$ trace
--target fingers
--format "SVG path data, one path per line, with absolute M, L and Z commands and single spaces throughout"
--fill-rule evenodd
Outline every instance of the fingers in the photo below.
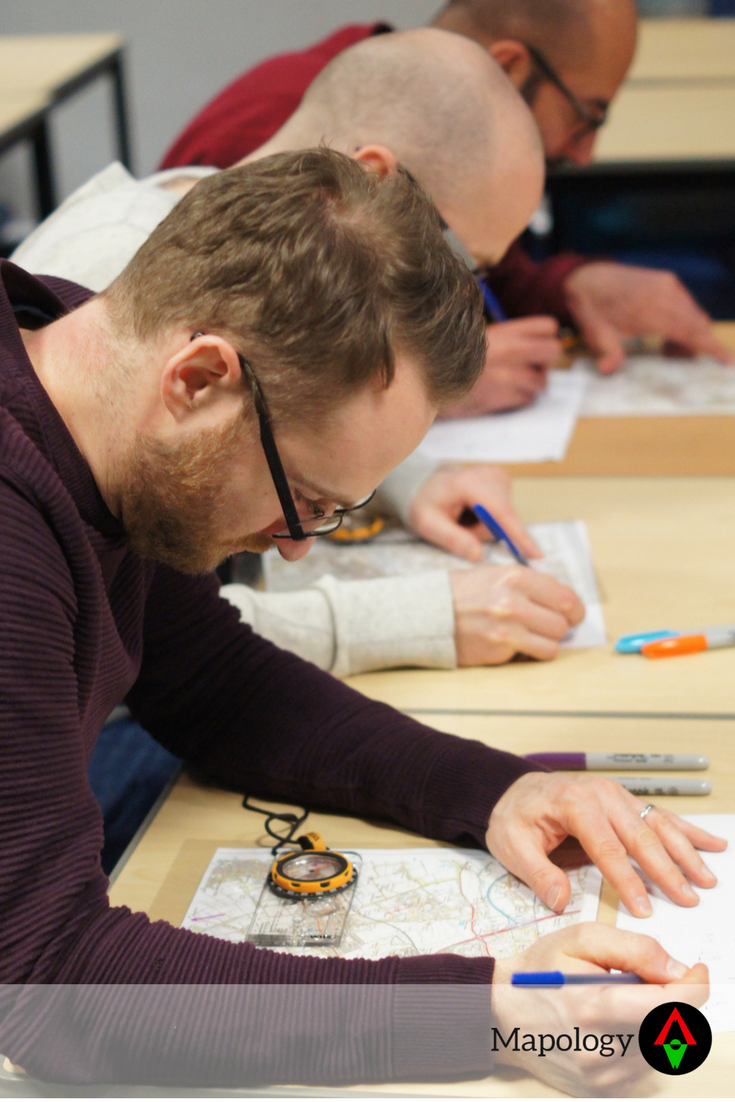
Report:
M 694 850 L 690 835 L 680 827 L 676 816 L 657 808 L 643 820 L 639 817 L 644 804 L 611 778 L 559 773 L 531 773 L 518 778 L 500 799 L 491 814 L 487 837 L 489 849 L 505 864 L 535 888 L 529 877 L 544 885 L 543 874 L 550 876 L 540 856 L 550 852 L 568 835 L 575 837 L 619 894 L 621 900 L 635 917 L 648 917 L 652 910 L 643 880 L 631 863 L 631 858 L 677 905 L 694 906 L 699 900 L 685 873 L 700 887 L 712 887 L 716 881 Z M 722 840 L 696 838 L 722 849 Z M 548 896 L 542 895 L 549 906 Z
M 694 351 L 703 354 L 709 355 L 726 365 L 731 365 L 735 364 L 735 355 L 723 344 L 717 339 L 711 331 L 708 326 L 707 331 L 700 336 L 697 340 L 694 347 Z
M 605 778 L 595 778 L 590 781 L 572 782 L 567 792 L 567 816 L 562 811 L 562 820 L 570 833 L 577 837 L 585 850 L 617 891 L 622 901 L 632 914 L 638 917 L 647 917 L 652 911 L 644 883 L 631 864 L 630 856 L 634 858 L 642 870 L 678 905 L 690 907 L 698 904 L 699 898 L 687 879 L 687 873 L 702 887 L 712 887 L 717 881 L 697 855 L 692 844 L 669 813 L 657 808 L 644 820 L 639 816 L 644 804 L 616 783 Z
M 710 888 L 716 886 L 717 878 L 700 856 L 693 841 L 682 828 L 687 825 L 676 816 L 662 808 L 657 807 L 645 818 L 650 830 L 655 832 L 671 859 L 691 881 L 704 888 Z
M 450 574 L 455 618 L 455 636 L 458 662 L 461 666 L 498 664 L 506 661 L 517 652 L 541 660 L 550 660 L 556 656 L 561 641 L 577 617 L 582 606 L 573 592 L 553 579 L 521 566 L 501 567 L 487 563 L 471 571 L 460 571 Z
M 707 831 L 688 822 L 672 812 L 656 807 L 656 813 L 661 813 L 669 820 L 674 822 L 678 829 L 682 831 L 697 849 L 713 852 L 720 852 L 725 850 L 728 844 L 726 839 L 714 835 Z
M 565 968 L 572 971 L 574 959 L 581 965 L 575 971 L 584 972 L 591 963 L 607 971 L 616 970 L 634 973 L 649 983 L 666 984 L 676 981 L 683 981 L 691 972 L 687 965 L 670 956 L 663 946 L 653 937 L 608 926 L 599 923 L 589 922 L 567 927 L 561 948 L 573 959 Z
M 562 912 L 569 902 L 571 894 L 571 884 L 565 873 L 550 861 L 539 844 L 532 844 L 531 839 L 519 840 L 516 850 L 513 872 L 530 887 L 552 912 Z
M 544 370 L 536 370 L 527 364 L 500 363 L 492 365 L 486 364 L 484 372 L 469 395 L 454 405 L 443 407 L 439 415 L 443 418 L 455 418 L 473 417 L 516 409 L 529 404 L 544 390 L 547 384 L 546 374 Z
M 594 353 L 597 370 L 602 374 L 612 374 L 621 367 L 625 358 L 625 351 L 619 331 L 612 325 L 600 319 L 595 319 L 586 324 L 582 324 L 582 333 L 585 340 Z
M 474 563 L 479 563 L 483 556 L 483 543 L 474 530 L 461 526 L 457 521 L 437 507 L 430 506 L 423 509 L 418 519 L 411 518 L 414 529 L 426 540 L 451 553 Z
M 555 318 L 546 316 L 534 316 L 494 324 L 486 328 L 487 351 L 486 364 L 491 367 L 503 364 L 540 364 L 550 366 L 558 359 L 561 351 L 561 344 L 558 338 L 558 322 Z
M 409 521 L 413 529 L 424 538 L 450 552 L 473 562 L 479 562 L 483 553 L 482 541 L 490 538 L 486 528 L 479 523 L 469 528 L 459 523 L 462 514 L 478 502 L 484 505 L 494 516 L 523 553 L 531 557 L 538 557 L 542 553 L 526 529 L 511 502 L 511 484 L 509 476 L 499 468 L 484 465 L 455 470 L 440 470 L 431 475 L 415 494 L 409 512 Z
M 585 614 L 585 609 L 581 600 L 571 588 L 562 584 L 549 575 L 535 570 L 528 572 L 524 571 L 519 577 L 519 581 L 527 597 L 536 604 L 560 613 L 568 623 L 564 629 L 565 634 L 569 626 L 575 626 L 581 622 Z

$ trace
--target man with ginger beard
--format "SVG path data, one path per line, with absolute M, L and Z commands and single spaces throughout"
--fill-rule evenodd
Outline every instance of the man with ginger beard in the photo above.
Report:
M 425 728 L 258 638 L 219 597 L 214 577 L 191 572 L 213 567 L 225 549 L 273 539 L 285 559 L 298 559 L 418 443 L 443 402 L 462 398 L 483 367 L 484 331 L 479 293 L 466 267 L 450 252 L 431 202 L 402 172 L 380 178 L 335 151 L 317 150 L 271 157 L 205 181 L 184 198 L 105 293 L 96 297 L 60 279 L 42 283 L 5 260 L 0 266 L 0 564 L 0 1052 L 45 1081 L 191 1083 L 336 1082 L 481 1073 L 489 1069 L 493 959 L 442 955 L 367 961 L 291 956 L 199 935 L 110 905 L 99 859 L 101 816 L 86 782 L 86 766 L 104 717 L 121 695 L 149 730 L 208 782 L 270 798 L 384 818 L 449 842 L 472 841 L 490 850 L 559 910 L 567 903 L 571 885 L 547 855 L 569 832 L 578 837 L 636 915 L 651 907 L 622 846 L 679 905 L 695 904 L 687 878 L 704 888 L 716 883 L 694 848 L 721 849 L 724 843 L 659 808 L 641 818 L 642 802 L 608 779 L 547 774 L 521 758 Z M 671 980 L 706 984 L 705 966 L 689 970 L 649 939 L 616 932 L 564 931 L 534 946 L 532 966 L 635 967 L 652 986 L 606 998 L 595 1012 L 621 1023 L 672 995 Z M 142 502 L 154 482 L 159 500 L 151 514 Z M 499 1000 L 499 1021 L 507 1022 L 507 1000 Z

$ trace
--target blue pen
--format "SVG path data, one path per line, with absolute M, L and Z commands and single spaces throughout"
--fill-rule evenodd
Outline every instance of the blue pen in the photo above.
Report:
M 478 503 L 473 506 L 473 511 L 478 519 L 485 525 L 498 542 L 504 542 L 518 563 L 525 566 L 529 566 L 529 562 L 507 534 L 502 527 L 484 507 Z
M 508 321 L 508 316 L 494 293 L 491 289 L 486 279 L 478 276 L 477 280 L 483 295 L 484 305 L 486 314 L 489 319 L 496 323 Z
M 644 982 L 639 976 L 629 973 L 611 974 L 607 973 L 595 974 L 565 974 L 559 971 L 550 972 L 524 972 L 512 974 L 511 984 L 518 987 L 555 988 L 570 985 L 617 985 L 640 984 Z

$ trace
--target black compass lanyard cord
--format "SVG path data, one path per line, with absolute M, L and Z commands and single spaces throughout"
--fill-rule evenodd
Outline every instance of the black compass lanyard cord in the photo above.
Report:
M 242 802 L 243 808 L 266 816 L 265 829 L 269 836 L 276 839 L 276 844 L 270 852 L 275 856 L 279 848 L 292 842 L 295 835 L 310 813 L 308 808 L 301 808 L 302 814 L 298 815 L 291 812 L 277 812 L 259 807 L 250 802 L 250 796 L 244 795 Z M 287 828 L 285 835 L 276 832 L 271 825 L 276 822 L 282 822 Z

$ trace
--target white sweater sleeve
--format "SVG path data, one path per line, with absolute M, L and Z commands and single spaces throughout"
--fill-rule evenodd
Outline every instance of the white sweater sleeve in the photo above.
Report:
M 240 610 L 241 617 L 263 636 L 339 677 L 386 668 L 413 666 L 452 668 L 456 666 L 453 605 L 448 572 L 437 569 L 415 575 L 355 581 L 342 581 L 326 574 L 310 589 L 283 593 L 262 593 L 240 584 L 225 585 L 220 593 Z
M 408 527 L 408 513 L 413 496 L 430 475 L 440 467 L 440 462 L 429 458 L 415 451 L 388 475 L 381 484 L 375 499 L 375 509 L 385 515 L 398 516 L 404 526 Z

